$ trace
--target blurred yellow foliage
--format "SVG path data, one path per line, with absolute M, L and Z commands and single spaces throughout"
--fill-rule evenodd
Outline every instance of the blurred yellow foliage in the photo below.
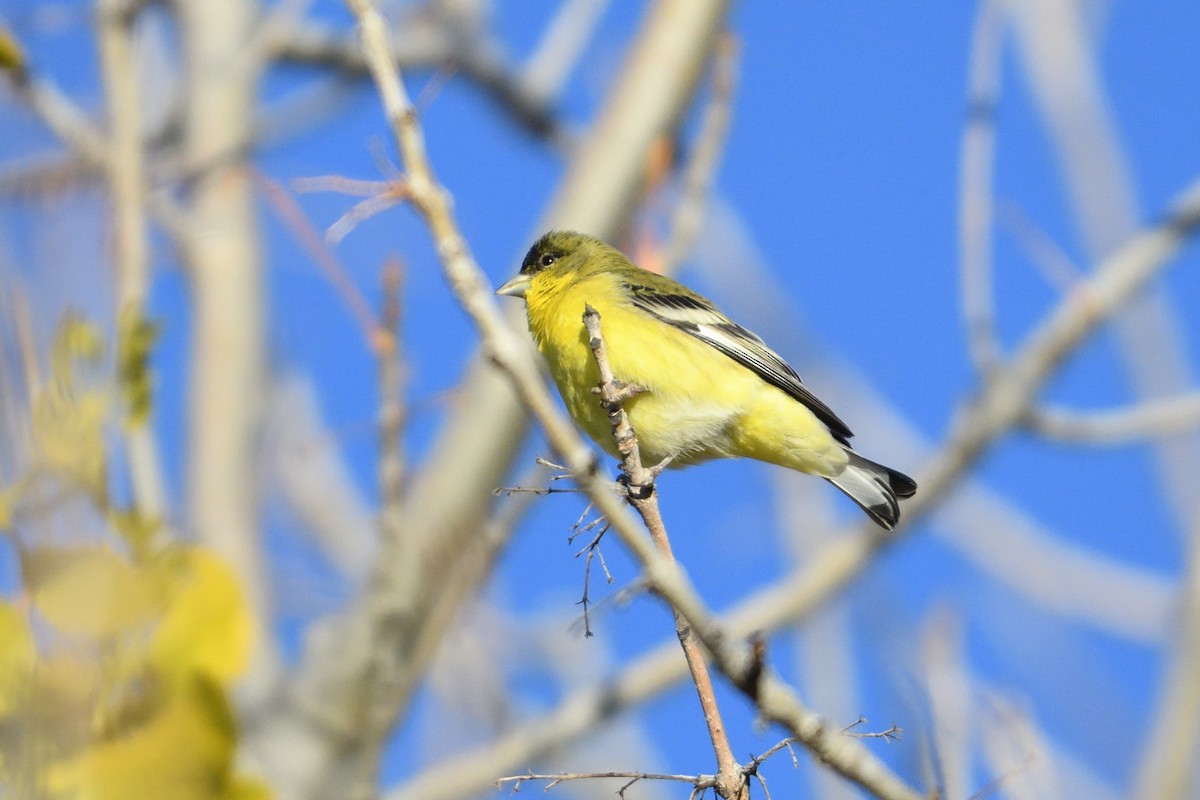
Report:
M 270 796 L 265 786 L 231 773 L 237 734 L 225 689 L 246 666 L 252 644 L 252 628 L 235 575 L 221 560 L 201 548 L 174 546 L 145 564 L 134 564 L 113 550 L 91 547 L 39 549 L 24 561 L 29 581 L 29 613 L 0 602 L 0 728 L 19 732 L 0 739 L 0 779 L 6 787 L 37 787 L 44 797 L 95 800 L 178 798 L 185 800 L 262 800 Z M 30 614 L 48 623 L 49 635 L 34 635 Z
M 155 331 L 145 319 L 122 320 L 117 364 L 104 364 L 105 342 L 96 327 L 70 316 L 56 330 L 47 378 L 32 397 L 30 466 L 9 486 L 0 487 L 0 528 L 18 527 L 13 539 L 20 557 L 23 592 L 11 602 L 0 599 L 0 796 L 54 800 L 269 800 L 267 786 L 232 771 L 238 735 L 226 691 L 247 667 L 255 633 L 236 574 L 213 553 L 161 537 L 162 521 L 145 516 L 136 506 L 120 507 L 109 498 L 106 443 L 115 381 L 102 371 L 114 365 L 130 425 L 150 414 L 152 399 L 148 362 Z M 90 501 L 94 517 L 51 544 L 22 525 L 81 491 Z
M 135 567 L 123 557 L 106 548 L 34 549 L 25 558 L 26 587 L 31 591 L 36 610 L 61 633 L 99 638 L 115 636 L 134 627 L 150 623 L 162 613 L 170 586 L 170 576 L 161 568 Z
M 103 357 L 105 348 L 102 336 L 94 326 L 74 317 L 68 317 L 59 326 L 52 349 L 49 381 L 36 395 L 32 410 L 32 431 L 40 458 L 45 465 L 83 488 L 95 499 L 106 496 L 104 427 L 110 407 L 109 393 L 103 384 L 88 375 L 89 368 L 95 368 Z
M 48 777 L 48 785 L 53 792 L 82 800 L 135 800 L 139 798 L 171 798 L 175 800 L 208 800 L 226 797 L 236 733 L 224 693 L 203 679 L 193 677 L 167 693 L 149 718 L 112 737 L 107 737 L 82 750 L 77 757 L 54 766 Z
M 253 632 L 252 623 L 245 609 L 237 579 L 232 570 L 215 556 L 197 548 L 191 548 L 183 571 L 175 582 L 175 595 L 155 634 L 150 649 L 150 660 L 164 675 L 183 676 L 193 673 L 223 684 L 229 682 L 243 671 L 249 658 Z
M 18 73 L 24 72 L 25 67 L 25 57 L 22 48 L 10 30 L 0 22 L 0 69 Z

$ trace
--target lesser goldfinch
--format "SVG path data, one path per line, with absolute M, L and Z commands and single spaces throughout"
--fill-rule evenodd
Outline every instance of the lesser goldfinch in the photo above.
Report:
M 573 418 L 605 451 L 618 455 L 608 417 L 593 390 L 601 380 L 582 319 L 586 304 L 597 310 L 614 378 L 641 390 L 623 403 L 647 465 L 668 460 L 672 468 L 717 458 L 746 457 L 821 476 L 845 493 L 882 527 L 892 529 L 900 518 L 897 498 L 911 497 L 917 484 L 904 474 L 863 458 L 848 445 L 852 430 L 804 385 L 797 373 L 758 336 L 730 320 L 713 303 L 670 278 L 639 268 L 618 250 L 593 237 L 574 232 L 552 230 L 529 249 L 518 275 L 498 288 L 498 294 L 525 298 L 529 329 Z

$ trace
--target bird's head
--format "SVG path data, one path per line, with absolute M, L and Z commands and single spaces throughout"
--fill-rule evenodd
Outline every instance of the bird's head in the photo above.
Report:
M 561 276 L 580 275 L 605 263 L 605 256 L 614 249 L 594 237 L 571 231 L 551 231 L 539 238 L 526 254 L 518 275 L 505 283 L 496 290 L 497 294 L 511 296 L 524 297 L 537 276 Z

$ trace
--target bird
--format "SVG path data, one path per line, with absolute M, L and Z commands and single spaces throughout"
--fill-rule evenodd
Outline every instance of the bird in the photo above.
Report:
M 595 237 L 573 231 L 553 230 L 540 237 L 530 248 L 517 275 L 495 290 L 500 295 L 524 298 L 529 330 L 572 419 L 605 451 L 619 457 L 609 418 L 594 390 L 601 378 L 582 319 L 587 305 L 599 314 L 603 339 L 615 379 L 633 389 L 623 404 L 645 462 L 675 468 L 722 458 L 749 458 L 819 476 L 841 490 L 881 527 L 891 531 L 901 518 L 898 499 L 914 496 L 918 485 L 909 476 L 859 455 L 850 445 L 851 429 L 805 385 L 797 373 L 758 336 L 730 319 L 709 300 L 671 278 L 640 268 L 616 248 Z

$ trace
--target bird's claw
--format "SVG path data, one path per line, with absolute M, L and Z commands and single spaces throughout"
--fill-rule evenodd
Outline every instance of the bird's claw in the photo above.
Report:
M 615 378 L 611 383 L 611 391 L 604 401 L 606 405 L 619 404 L 638 395 L 645 393 L 648 390 L 638 384 L 628 383 Z M 592 394 L 604 396 L 606 387 L 602 384 L 591 389 Z

